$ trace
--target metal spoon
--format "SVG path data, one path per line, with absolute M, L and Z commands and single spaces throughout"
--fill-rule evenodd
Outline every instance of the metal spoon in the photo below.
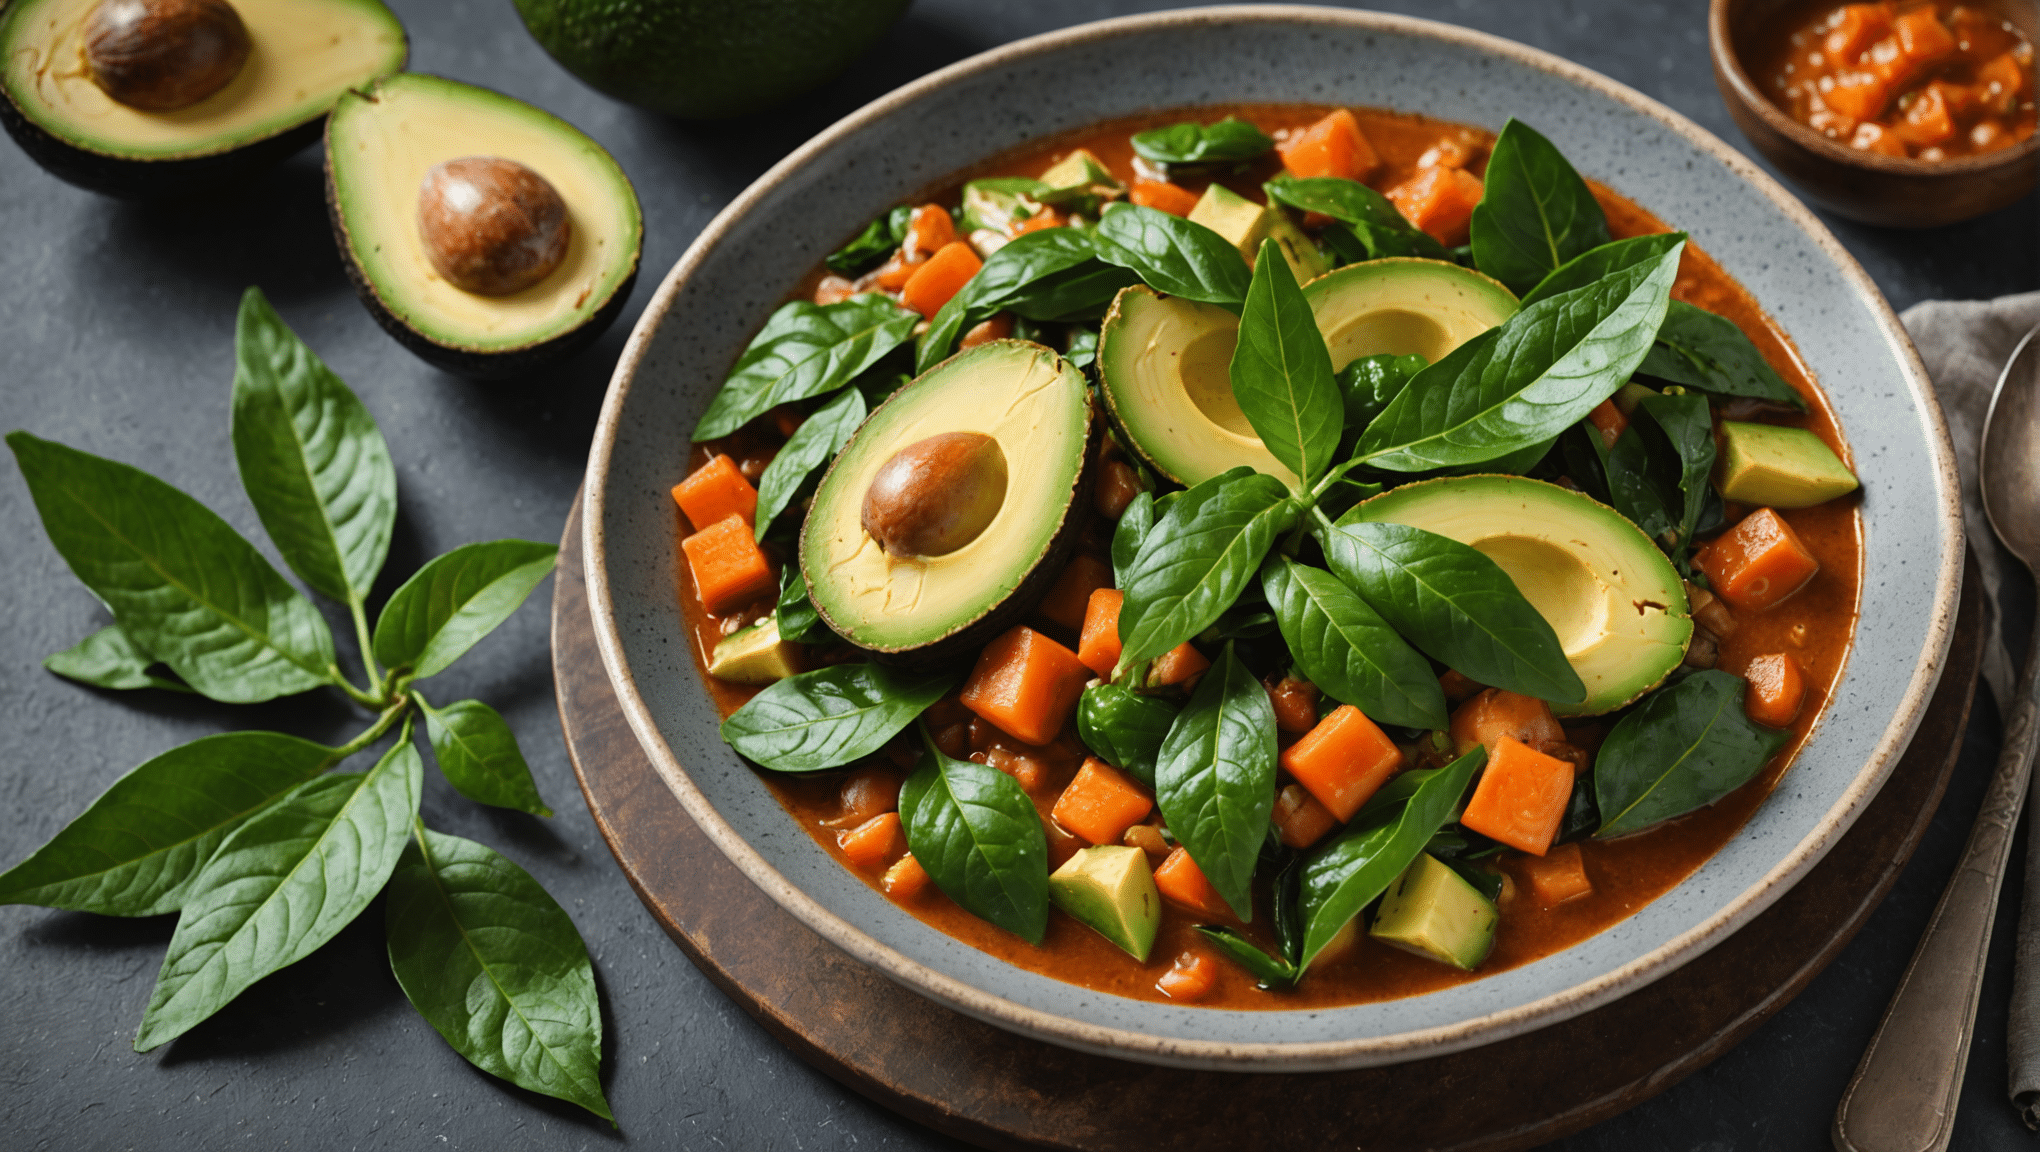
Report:
M 2015 693 L 2005 704 L 2004 742 L 1997 768 L 1962 856 L 1884 1018 L 1838 1107 L 1832 1138 L 1840 1152 L 1939 1152 L 1949 1147 L 1972 1034 L 1994 915 L 2020 809 L 2028 790 L 2040 718 L 2040 628 Z M 2034 573 L 2040 574 L 2040 338 L 2038 330 L 2025 338 L 2000 377 L 1982 435 L 1979 470 L 1984 508 L 2001 541 Z M 2014 996 L 2040 994 L 2022 986 Z

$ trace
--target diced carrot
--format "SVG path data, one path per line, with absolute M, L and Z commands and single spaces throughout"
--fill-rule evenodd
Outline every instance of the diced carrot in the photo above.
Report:
M 970 328 L 959 340 L 959 347 L 965 349 L 972 348 L 985 343 L 1010 337 L 1014 325 L 1013 316 L 1009 313 L 1002 312 Z
M 1500 689 L 1487 689 L 1456 709 L 1452 717 L 1450 731 L 1456 754 L 1463 755 L 1476 746 L 1485 746 L 1492 757 L 1501 739 L 1512 738 L 1534 747 L 1564 739 L 1564 731 L 1545 701 Z
M 1575 769 L 1571 762 L 1541 753 L 1514 739 L 1504 737 L 1490 754 L 1479 783 L 1460 818 L 1462 826 L 1533 855 L 1543 855 L 1557 834 L 1572 793 Z
M 832 827 L 856 827 L 885 812 L 896 811 L 903 780 L 896 769 L 882 765 L 858 769 L 845 777 L 838 794 L 839 815 L 825 823 Z
M 1457 704 L 1484 690 L 1484 686 L 1454 669 L 1448 668 L 1439 678 L 1439 685 L 1448 702 Z
M 1849 144 L 1855 148 L 1884 155 L 1904 158 L 1909 155 L 1905 143 L 1883 125 L 1872 122 L 1859 124 Z
M 1121 652 L 1121 644 L 1118 632 L 1118 618 L 1124 593 L 1111 588 L 1099 588 L 1090 594 L 1082 624 L 1078 654 L 1080 662 L 1101 677 L 1110 677 Z
M 1890 27 L 1890 14 L 1885 5 L 1878 3 L 1859 3 L 1842 6 L 1828 17 L 1829 28 L 1822 45 L 1827 59 L 1838 64 L 1853 64 L 1868 47 L 1887 33 Z
M 671 490 L 674 499 L 695 529 L 702 530 L 733 514 L 738 515 L 748 524 L 754 519 L 758 494 L 755 488 L 741 473 L 732 458 L 724 454 L 719 454 L 691 473 Z
M 1551 848 L 1542 858 L 1533 856 L 1522 860 L 1521 865 L 1530 893 L 1540 906 L 1548 908 L 1592 892 L 1593 886 L 1585 871 L 1582 851 L 1576 842 Z
M 1586 419 L 1599 433 L 1605 445 L 1611 448 L 1628 425 L 1628 419 L 1614 403 L 1611 398 L 1603 401 L 1588 413 Z
M 984 763 L 1011 776 L 1031 795 L 1040 788 L 1047 778 L 1048 768 L 1040 759 L 997 746 L 986 749 Z
M 1216 986 L 1218 975 L 1217 962 L 1197 950 L 1187 950 L 1178 956 L 1171 968 L 1158 979 L 1156 987 L 1171 999 L 1184 1002 L 1195 1002 L 1208 996 Z
M 1802 706 L 1805 690 L 1805 679 L 1797 660 L 1790 653 L 1772 653 L 1758 656 L 1751 660 L 1745 671 L 1748 688 L 1745 699 L 1746 713 L 1754 722 L 1776 728 L 1788 728 L 1796 719 Z
M 1921 147 L 1937 145 L 1950 139 L 1956 134 L 1955 109 L 1951 108 L 1948 94 L 1951 86 L 1936 81 L 1917 91 L 1892 131 L 1906 142 Z
M 1828 109 L 1848 122 L 1823 123 L 1815 124 L 1817 128 L 1833 127 L 1838 135 L 1853 132 L 1856 122 L 1873 120 L 1882 113 L 1890 95 L 1890 84 L 1882 78 L 1868 71 L 1853 71 L 1834 74 L 1832 87 L 1820 93 L 1821 99 Z
M 1159 828 L 1153 824 L 1141 823 L 1128 828 L 1122 838 L 1122 844 L 1140 848 L 1152 858 L 1165 858 L 1171 850 Z
M 1107 562 L 1089 553 L 1078 553 L 1068 563 L 1039 603 L 1038 610 L 1041 616 L 1056 624 L 1074 631 L 1080 630 L 1086 622 L 1089 604 L 1097 591 L 1111 587 L 1113 571 Z
M 981 718 L 1011 736 L 1028 744 L 1043 745 L 1054 739 L 1070 715 L 1091 673 L 1066 647 L 1032 629 L 1020 625 L 999 636 L 982 650 L 960 700 Z
M 1206 917 L 1223 917 L 1229 915 L 1229 908 L 1185 849 L 1179 846 L 1154 871 L 1154 881 L 1161 895 Z
M 1471 212 L 1483 196 L 1483 184 L 1479 179 L 1461 169 L 1439 166 L 1425 169 L 1385 193 L 1406 219 L 1444 245 L 1450 246 L 1465 243 Z
M 899 814 L 895 812 L 888 812 L 872 818 L 854 829 L 841 831 L 837 835 L 839 847 L 854 866 L 861 869 L 869 869 L 886 864 L 906 850 Z
M 901 249 L 908 260 L 917 264 L 931 257 L 941 249 L 958 240 L 950 212 L 939 205 L 930 203 L 915 209 L 911 215 L 907 233 Z
M 1957 42 L 1952 32 L 1942 23 L 1936 10 L 1938 6 L 1930 4 L 1915 7 L 1899 13 L 1891 23 L 1898 37 L 1903 55 L 1909 60 L 1915 73 L 1932 66 L 1958 50 Z
M 1209 660 L 1187 641 L 1155 660 L 1151 666 L 1149 684 L 1156 687 L 1178 685 L 1188 686 L 1209 667 Z
M 1340 821 L 1348 820 L 1402 764 L 1401 751 L 1380 728 L 1355 706 L 1341 705 L 1279 755 L 1279 764 Z
M 1011 228 L 1011 234 L 1015 236 L 1046 229 L 1066 226 L 1068 222 L 1055 208 L 1045 208 L 1023 220 L 1016 221 Z
M 1187 217 L 1195 207 L 1199 199 L 1198 195 L 1172 183 L 1137 179 L 1132 182 L 1127 197 L 1132 203 L 1181 217 Z
M 737 512 L 682 540 L 682 548 L 706 612 L 721 615 L 773 590 L 777 585 L 767 559 L 755 540 L 751 526 Z
M 1313 683 L 1290 676 L 1286 676 L 1277 681 L 1265 682 L 1276 717 L 1278 730 L 1294 734 L 1308 733 L 1317 723 L 1320 692 Z
M 1819 571 L 1819 563 L 1786 521 L 1771 508 L 1760 508 L 1703 548 L 1694 561 L 1707 576 L 1712 590 L 1736 609 L 1756 612 L 1781 602 L 1802 588 Z
M 1993 113 L 2004 115 L 2012 111 L 2020 95 L 2027 87 L 2027 69 L 2021 65 L 2011 52 L 2006 52 L 1981 65 L 1975 72 L 1975 81 L 1982 102 Z
M 1283 786 L 1277 794 L 1272 814 L 1272 820 L 1283 843 L 1292 848 L 1301 850 L 1314 843 L 1339 823 L 1336 817 L 1306 789 L 1297 783 Z
M 917 268 L 901 289 L 901 304 L 931 317 L 973 278 L 983 264 L 969 244 L 961 241 L 953 241 L 937 251 Z
M 898 900 L 908 900 L 917 896 L 929 885 L 931 878 L 919 861 L 909 853 L 892 864 L 883 875 L 881 882 L 884 892 Z
M 1361 181 L 1381 165 L 1379 156 L 1364 135 L 1352 113 L 1341 107 L 1277 145 L 1285 168 L 1298 178 L 1333 177 Z
M 1133 500 L 1143 489 L 1137 474 L 1129 464 L 1120 460 L 1109 460 L 1104 463 L 1094 490 L 1094 509 L 1107 520 L 1118 520 Z
M 1057 801 L 1052 812 L 1055 822 L 1096 845 L 1117 844 L 1130 828 L 1145 818 L 1153 807 L 1153 800 L 1138 784 L 1097 757 L 1088 757 Z

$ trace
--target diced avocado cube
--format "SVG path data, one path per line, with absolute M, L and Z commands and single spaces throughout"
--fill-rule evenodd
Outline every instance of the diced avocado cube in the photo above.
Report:
M 989 230 L 1004 234 L 1017 222 L 1028 218 L 1040 209 L 1042 196 L 1051 191 L 1043 182 L 1019 178 L 999 178 L 969 182 L 964 187 L 961 199 L 961 223 L 969 230 Z
M 781 640 L 777 617 L 775 616 L 734 633 L 718 642 L 710 656 L 709 675 L 732 683 L 766 685 L 794 675 L 798 670 L 797 646 Z
M 1722 448 L 1716 471 L 1717 485 L 1724 498 L 1750 504 L 1785 509 L 1810 507 L 1849 493 L 1859 486 L 1858 480 L 1821 438 L 1806 429 L 1724 420 Z
M 1210 185 L 1188 217 L 1190 221 L 1210 228 L 1236 247 L 1251 267 L 1257 257 L 1264 239 L 1273 238 L 1281 248 L 1299 284 L 1307 282 L 1329 270 L 1329 264 L 1317 247 L 1278 207 L 1260 205 L 1219 184 Z
M 1422 855 L 1387 889 L 1369 933 L 1388 944 L 1471 972 L 1490 954 L 1498 920 L 1496 906 L 1447 865 L 1426 853 Z
M 1145 851 L 1133 846 L 1109 845 L 1081 849 L 1050 876 L 1050 897 L 1055 906 L 1092 928 L 1137 959 L 1144 962 L 1156 938 L 1161 916 L 1161 901 Z
M 1079 148 L 1073 151 L 1041 175 L 1040 180 L 1050 190 L 1042 199 L 1057 202 L 1072 195 L 1093 194 L 1114 194 L 1123 191 L 1124 187 L 1096 157 L 1086 149 Z

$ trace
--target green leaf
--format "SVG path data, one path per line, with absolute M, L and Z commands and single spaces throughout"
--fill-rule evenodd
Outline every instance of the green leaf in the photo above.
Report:
M 390 882 L 385 908 L 385 933 L 392 970 L 410 1002 L 462 1057 L 486 1072 L 530 1090 L 574 1103 L 607 1120 L 615 1120 L 599 1084 L 602 1028 L 599 999 L 587 948 L 569 916 L 525 870 L 482 844 L 418 827 L 417 838 L 405 845 Z
M 1676 472 L 1666 475 L 1668 463 L 1662 454 L 1652 454 L 1641 427 L 1643 420 L 1631 423 L 1608 449 L 1604 460 L 1605 476 L 1612 506 L 1660 545 L 1676 533 L 1680 500 L 1676 485 Z
M 898 247 L 899 241 L 893 236 L 888 215 L 881 215 L 873 220 L 855 237 L 842 248 L 826 257 L 824 263 L 829 270 L 839 275 L 854 277 L 880 263 Z
M 1418 649 L 1481 684 L 1561 703 L 1577 703 L 1587 697 L 1584 685 L 1568 661 L 1553 629 L 1497 564 L 1476 549 L 1452 539 L 1411 526 L 1381 522 L 1359 522 L 1320 532 L 1330 569 Z
M 1472 778 L 1486 760 L 1486 750 L 1478 747 L 1443 768 L 1403 772 L 1382 789 L 1341 832 L 1313 849 L 1304 859 L 1300 876 L 1300 904 L 1305 927 L 1299 969 L 1305 969 L 1342 928 L 1383 892 L 1416 858 L 1433 835 L 1452 818 Z
M 362 402 L 284 323 L 257 288 L 245 291 L 237 320 L 231 434 L 241 480 L 265 528 L 289 567 L 315 589 L 341 602 L 363 602 L 386 557 L 397 506 L 396 476 L 385 440 Z
M 1049 905 L 1046 841 L 1041 816 L 1016 779 L 990 766 L 947 758 L 934 745 L 924 729 L 922 762 L 901 788 L 899 812 L 910 850 L 942 891 L 968 911 L 1039 946 L 1045 936 Z
M 1007 297 L 995 308 L 979 310 L 980 318 L 987 318 L 995 311 L 1007 311 L 1022 319 L 1046 323 L 1096 322 L 1101 319 L 1120 290 L 1138 282 L 1138 275 L 1098 259 L 1024 285 Z
M 1032 217 L 1056 190 L 1042 181 L 1024 177 L 1005 177 L 970 181 L 964 185 L 960 198 L 960 224 L 965 231 L 987 230 L 1007 235 L 1014 224 Z
M 1671 232 L 1645 235 L 1611 242 L 1590 250 L 1554 270 L 1519 300 L 1519 310 L 1553 296 L 1591 285 L 1610 275 L 1653 262 L 1678 249 L 1687 241 L 1686 233 Z
M 1724 671 L 1703 670 L 1651 695 L 1618 722 L 1597 753 L 1594 770 L 1597 803 L 1603 819 L 1596 836 L 1609 837 L 1643 829 L 1716 802 L 1751 779 L 1790 738 L 1790 732 L 1760 726 L 1749 720 L 1743 706 L 1745 681 Z
M 1156 521 L 1155 500 L 1152 492 L 1142 491 L 1136 495 L 1123 512 L 1114 528 L 1110 548 L 1115 585 L 1123 587 L 1139 553 L 1141 545 Z
M 1262 567 L 1262 587 L 1296 665 L 1312 683 L 1338 702 L 1354 705 L 1373 720 L 1412 728 L 1443 729 L 1449 724 L 1445 699 L 1429 662 L 1412 649 L 1380 615 L 1331 574 L 1276 553 Z
M 1674 515 L 1676 535 L 1668 551 L 1677 559 L 1683 558 L 1692 545 L 1711 495 L 1710 480 L 1717 454 L 1710 408 L 1704 396 L 1690 395 L 1648 395 L 1639 402 L 1640 420 L 1632 415 L 1631 428 L 1653 438 L 1655 452 L 1664 462 L 1663 467 L 1678 498 L 1667 503 Z
M 225 521 L 183 492 L 138 469 L 16 431 L 7 435 L 53 545 L 81 580 L 107 605 L 121 629 L 142 651 L 164 663 L 193 688 L 213 699 L 235 703 L 257 702 L 337 682 L 332 635 L 319 612 Z
M 1093 754 L 1148 786 L 1154 786 L 1156 757 L 1178 713 L 1177 706 L 1162 698 L 1140 695 L 1120 685 L 1094 681 L 1085 688 L 1079 699 L 1076 715 L 1078 737 Z
M 799 300 L 780 307 L 746 349 L 691 436 L 696 442 L 725 436 L 775 406 L 832 392 L 850 381 L 908 339 L 921 316 L 878 294 L 862 294 L 836 304 L 821 306 Z
M 1270 955 L 1239 931 L 1225 925 L 1197 925 L 1196 930 L 1254 975 L 1263 989 L 1285 988 L 1293 984 L 1302 973 L 1286 958 Z
M 1676 245 L 1662 256 L 1536 303 L 1461 346 L 1418 375 L 1365 430 L 1358 445 L 1361 457 L 1378 468 L 1406 472 L 1481 463 L 1553 439 L 1622 387 L 1647 351 L 1665 312 L 1681 249 Z
M 762 542 L 774 519 L 792 502 L 811 474 L 835 456 L 868 414 L 864 398 L 860 390 L 850 387 L 807 417 L 775 455 L 759 478 L 754 537 Z
M 1313 313 L 1276 241 L 1264 240 L 1245 304 L 1229 371 L 1233 394 L 1247 419 L 1269 452 L 1308 487 L 1331 465 L 1343 430 L 1344 405 L 1334 377 L 1329 352 Z
M 775 608 L 781 640 L 802 643 L 825 643 L 835 640 L 834 635 L 821 620 L 809 597 L 804 575 L 797 563 L 783 565 L 781 594 Z
M 193 692 L 189 686 L 173 678 L 155 675 L 148 670 L 159 663 L 140 650 L 118 625 L 108 625 L 70 648 L 45 658 L 42 665 L 50 671 L 75 681 L 102 688 L 115 689 L 155 688 L 184 693 Z
M 1251 881 L 1270 825 L 1277 760 L 1276 720 L 1267 691 L 1239 659 L 1230 642 L 1212 668 L 1200 679 L 1190 701 L 1176 719 L 1160 750 L 1155 772 L 1156 802 L 1169 828 L 1216 891 L 1244 922 L 1253 918 Z
M 214 1013 L 257 980 L 308 955 L 355 918 L 382 888 L 397 863 L 421 795 L 422 761 L 405 728 L 403 736 L 370 772 L 319 776 L 234 830 L 192 883 L 134 1046 L 145 1052 L 179 1036 Z
M 0 904 L 30 904 L 120 916 L 146 916 L 178 911 L 199 871 L 234 828 L 334 763 L 334 750 L 278 733 L 246 731 L 208 736 L 156 756 L 128 772 L 36 852 L 0 876 Z
M 1163 654 L 1208 628 L 1243 592 L 1276 538 L 1292 521 L 1296 510 L 1282 481 L 1241 467 L 1206 480 L 1174 497 L 1153 530 L 1148 532 L 1122 584 L 1124 594 L 1118 627 L 1123 645 L 1118 667 L 1122 671 Z
M 1485 173 L 1483 195 L 1470 220 L 1471 246 L 1477 268 L 1519 294 L 1536 286 L 1546 275 L 1580 255 L 1610 241 L 1605 215 L 1580 175 L 1549 140 L 1513 117 L 1496 138 Z
M 387 669 L 407 668 L 420 680 L 442 671 L 512 615 L 537 585 L 552 571 L 558 549 L 553 545 L 512 539 L 464 545 L 434 559 L 405 582 L 391 597 L 376 622 L 372 644 L 375 656 Z
M 1141 132 L 1132 136 L 1131 145 L 1135 154 L 1152 163 L 1172 165 L 1251 160 L 1273 149 L 1274 140 L 1251 124 L 1234 117 L 1227 117 L 1208 125 L 1186 122 Z
M 840 767 L 878 750 L 956 684 L 954 673 L 919 675 L 872 663 L 847 663 L 793 676 L 768 686 L 722 723 L 721 735 L 738 753 L 769 769 L 788 772 L 805 772 Z
M 1672 301 L 1653 346 L 1637 370 L 1643 374 L 1720 395 L 1737 396 L 1761 400 L 1805 412 L 1806 402 L 1773 368 L 1738 325 L 1726 318 L 1680 301 Z
M 1356 434 L 1382 412 L 1408 384 L 1410 380 L 1429 366 L 1420 354 L 1399 355 L 1379 354 L 1356 358 L 1335 375 L 1335 382 L 1340 392 L 1343 405 L 1345 426 Z
M 1298 178 L 1284 173 L 1263 186 L 1268 197 L 1302 211 L 1321 213 L 1342 224 L 1357 251 L 1341 254 L 1345 262 L 1401 256 L 1446 259 L 1446 251 L 1439 242 L 1409 222 L 1386 196 L 1362 183 L 1335 177 Z M 1324 237 L 1336 247 L 1343 247 L 1338 229 L 1328 229 Z
M 483 804 L 513 809 L 548 818 L 555 814 L 543 803 L 512 730 L 497 711 L 480 700 L 462 700 L 437 710 L 415 692 L 411 695 L 425 715 L 430 744 L 442 773 L 462 795 Z
M 1075 270 L 1082 274 L 1084 265 L 1097 266 L 1097 256 L 1089 237 L 1073 228 L 1049 228 L 1023 234 L 991 254 L 970 281 L 939 309 L 918 341 L 915 372 L 924 372 L 949 355 L 956 341 L 967 328 L 990 317 L 1033 286 L 1048 278 Z
M 1155 209 L 1127 203 L 1116 203 L 1106 209 L 1092 238 L 1100 260 L 1136 273 L 1145 284 L 1169 295 L 1238 309 L 1248 295 L 1251 273 L 1236 247 L 1209 227 Z

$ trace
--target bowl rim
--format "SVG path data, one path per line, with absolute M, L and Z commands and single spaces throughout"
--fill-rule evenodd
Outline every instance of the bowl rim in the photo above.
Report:
M 1608 77 L 1539 49 L 1479 31 L 1416 17 L 1302 5 L 1229 5 L 1138 14 L 1071 26 L 989 49 L 910 82 L 840 119 L 767 170 L 708 224 L 661 282 L 622 351 L 598 420 L 584 482 L 582 535 L 589 605 L 597 646 L 627 721 L 664 781 L 710 840 L 767 895 L 823 938 L 892 979 L 960 1012 L 1033 1038 L 1107 1056 L 1186 1068 L 1296 1072 L 1335 1070 L 1408 1061 L 1492 1043 L 1591 1010 L 1676 969 L 1761 913 L 1820 860 L 1873 798 L 1908 744 L 1945 667 L 1963 558 L 1958 478 L 1946 422 L 1917 351 L 1873 280 L 1813 213 L 1746 157 L 1679 113 Z M 1899 357 L 1898 367 L 1914 404 L 1926 419 L 1940 507 L 1938 530 L 1941 554 L 1926 641 L 1895 711 L 1862 768 L 1815 826 L 1770 870 L 1698 924 L 1626 964 L 1547 996 L 1471 1019 L 1381 1036 L 1311 1042 L 1242 1042 L 1181 1039 L 1095 1024 L 1026 1007 L 929 967 L 880 942 L 791 883 L 724 819 L 680 764 L 631 678 L 610 588 L 605 536 L 607 475 L 622 421 L 624 404 L 657 330 L 684 285 L 732 227 L 819 151 L 963 78 L 1089 41 L 1167 28 L 1244 22 L 1315 25 L 1428 38 L 1507 59 L 1589 89 L 1669 128 L 1761 192 L 1817 246 L 1869 308 L 1872 320 Z
M 1783 138 L 1827 161 L 1887 176 L 1917 180 L 1964 179 L 2029 162 L 2040 149 L 2040 132 L 1999 151 L 1938 161 L 1894 157 L 1855 148 L 1828 137 L 1786 113 L 1762 93 L 1737 52 L 1729 18 L 1731 8 L 1749 0 L 1710 0 L 1708 20 L 1710 52 L 1714 64 L 1738 102 Z

